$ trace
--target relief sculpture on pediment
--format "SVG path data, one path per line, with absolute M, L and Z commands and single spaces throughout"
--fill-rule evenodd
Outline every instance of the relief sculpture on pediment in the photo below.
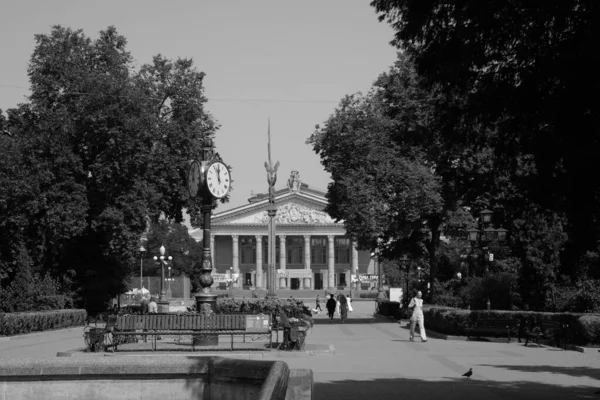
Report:
M 276 216 L 276 223 L 287 224 L 314 224 L 325 223 L 327 224 L 334 223 L 334 220 L 325 212 L 313 209 L 297 204 L 286 204 L 278 208 Z M 255 223 L 267 223 L 269 219 L 266 211 L 255 216 Z

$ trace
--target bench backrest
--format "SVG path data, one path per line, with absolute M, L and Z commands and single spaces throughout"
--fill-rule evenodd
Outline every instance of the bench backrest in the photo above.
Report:
M 252 328 L 246 322 L 250 319 L 254 320 L 258 316 L 241 314 L 239 315 L 228 315 L 214 314 L 209 316 L 201 315 L 153 314 L 147 314 L 145 315 L 136 315 L 118 316 L 115 326 L 115 329 L 122 331 L 128 331 L 144 329 L 155 330 L 232 330 L 239 331 L 250 330 L 254 331 L 258 330 L 259 326 L 263 327 L 265 332 L 269 331 L 271 323 L 269 315 L 267 321 L 259 320 L 260 324 L 253 321 Z

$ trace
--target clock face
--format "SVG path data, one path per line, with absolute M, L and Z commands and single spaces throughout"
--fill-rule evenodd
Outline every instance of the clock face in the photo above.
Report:
M 190 165 L 188 172 L 188 183 L 187 185 L 190 196 L 194 199 L 197 195 L 200 187 L 202 177 L 200 164 L 196 161 L 193 161 Z
M 219 161 L 216 161 L 209 166 L 206 175 L 206 184 L 209 191 L 211 195 L 217 198 L 221 198 L 227 195 L 230 188 L 230 176 L 229 171 L 225 164 Z

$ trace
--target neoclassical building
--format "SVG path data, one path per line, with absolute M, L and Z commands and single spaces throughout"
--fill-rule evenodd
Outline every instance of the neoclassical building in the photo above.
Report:
M 335 223 L 328 214 L 323 211 L 327 203 L 324 192 L 313 189 L 301 182 L 297 171 L 293 171 L 286 188 L 275 191 L 276 219 L 276 251 L 278 256 L 276 262 L 278 277 L 277 288 L 312 289 L 349 288 L 358 274 L 364 284 L 374 272 L 370 252 L 357 250 L 354 242 L 347 236 L 343 223 Z M 227 274 L 236 278 L 235 286 L 247 288 L 266 288 L 266 273 L 268 265 L 268 194 L 259 194 L 250 198 L 248 204 L 213 215 L 211 225 L 211 249 L 215 274 Z M 200 229 L 190 233 L 198 240 L 202 239 Z

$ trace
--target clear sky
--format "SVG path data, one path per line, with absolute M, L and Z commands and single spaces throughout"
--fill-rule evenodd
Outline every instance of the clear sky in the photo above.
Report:
M 216 137 L 217 150 L 225 161 L 233 167 L 234 190 L 229 204 L 218 206 L 217 213 L 247 203 L 251 191 L 266 192 L 268 188 L 264 163 L 267 159 L 267 118 L 271 118 L 272 159 L 281 161 L 276 188 L 283 188 L 292 170 L 299 170 L 302 181 L 324 191 L 331 179 L 321 166 L 319 158 L 305 142 L 314 130 L 315 125 L 325 121 L 344 95 L 367 90 L 379 74 L 387 70 L 396 58 L 396 50 L 388 44 L 394 34 L 388 24 L 380 23 L 368 0 L 311 0 L 295 1 L 277 0 L 171 1 L 139 0 L 115 1 L 51 0 L 0 0 L 0 109 L 6 110 L 23 101 L 28 92 L 27 64 L 34 47 L 34 33 L 49 33 L 51 26 L 59 24 L 74 29 L 82 29 L 87 37 L 96 38 L 99 31 L 113 24 L 128 41 L 128 47 L 138 66 L 150 62 L 153 56 L 160 53 L 169 58 L 193 58 L 198 69 L 206 73 L 205 81 L 207 108 L 221 125 Z

